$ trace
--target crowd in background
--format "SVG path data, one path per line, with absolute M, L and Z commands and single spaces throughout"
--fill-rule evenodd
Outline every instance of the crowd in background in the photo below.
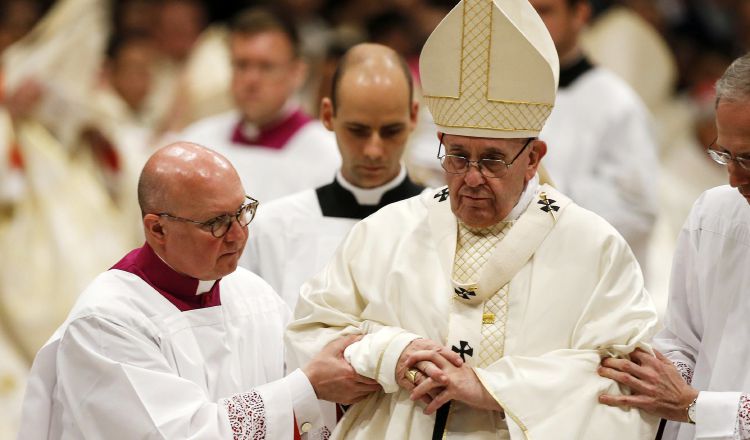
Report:
M 231 70 L 225 48 L 226 21 L 241 9 L 261 4 L 281 10 L 296 24 L 302 44 L 302 57 L 308 64 L 308 78 L 297 99 L 308 114 L 317 115 L 321 98 L 329 95 L 331 78 L 338 58 L 352 45 L 368 40 L 392 47 L 406 58 L 418 85 L 418 54 L 428 35 L 456 2 L 445 0 L 291 0 L 228 2 L 189 0 L 1 0 L 0 13 L 0 360 L 0 439 L 7 438 L 2 416 L 16 414 L 24 385 L 19 382 L 37 350 L 63 320 L 78 293 L 94 275 L 112 265 L 126 251 L 143 243 L 134 183 L 147 156 L 158 147 L 179 138 L 179 133 L 194 121 L 232 108 L 228 86 Z M 705 148 L 715 139 L 713 84 L 734 58 L 750 50 L 750 0 L 593 0 L 594 15 L 582 43 L 593 62 L 609 67 L 634 88 L 651 112 L 659 146 L 660 176 L 654 176 L 653 191 L 659 192 L 659 212 L 652 236 L 647 283 L 661 311 L 664 307 L 674 241 L 696 197 L 706 189 L 726 182 L 725 172 L 705 155 Z M 413 179 L 428 186 L 438 186 L 435 131 L 424 109 L 405 162 Z

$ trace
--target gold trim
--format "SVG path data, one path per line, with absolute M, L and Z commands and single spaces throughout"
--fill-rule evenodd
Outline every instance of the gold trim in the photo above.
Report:
M 483 313 L 482 318 L 482 323 L 485 324 L 493 324 L 495 321 L 495 314 L 491 313 Z
M 554 108 L 554 104 L 543 102 L 531 102 L 523 101 L 509 100 L 493 99 L 486 97 L 488 102 L 510 104 L 521 105 L 542 106 L 552 108 Z M 461 98 L 459 97 L 447 96 L 431 95 L 422 95 L 423 98 L 444 99 L 452 99 L 457 100 Z
M 456 99 L 460 99 L 463 93 L 463 82 L 464 72 L 463 65 L 465 49 L 464 45 L 465 37 L 466 8 L 466 2 L 461 2 L 462 12 L 462 21 L 461 44 L 461 57 L 459 77 L 459 97 Z
M 532 128 L 496 128 L 480 126 L 466 125 L 451 125 L 443 123 L 436 122 L 434 123 L 439 126 L 454 128 L 463 128 L 482 129 L 489 130 L 510 132 L 521 131 L 531 131 L 538 132 L 540 129 Z
M 554 104 L 547 103 L 543 102 L 533 102 L 521 101 L 492 99 L 487 96 L 487 101 L 489 102 L 509 104 L 524 105 L 542 106 L 545 107 L 553 108 Z
M 445 99 L 459 100 L 460 99 L 460 95 L 458 96 L 448 96 L 430 95 L 422 95 L 423 98 Z
M 484 95 L 486 100 L 491 102 L 489 95 L 491 67 L 491 63 L 493 28 L 493 20 L 495 16 L 495 9 L 493 6 L 493 2 L 489 1 L 490 10 L 489 27 L 489 40 L 487 50 L 487 56 L 486 77 L 485 82 L 486 86 Z
M 492 391 L 483 380 L 480 374 L 477 374 L 477 369 L 473 368 L 476 376 L 484 388 L 492 397 L 502 408 L 507 418 L 508 415 L 518 426 L 522 431 L 526 440 L 531 440 L 531 438 L 526 427 L 518 418 L 518 417 L 508 410 L 506 405 L 502 403 L 502 402 Z

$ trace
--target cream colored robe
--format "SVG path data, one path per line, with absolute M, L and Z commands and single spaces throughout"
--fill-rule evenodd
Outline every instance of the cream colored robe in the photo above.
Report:
M 480 344 L 482 301 L 509 278 L 509 299 L 504 357 L 488 368 L 474 368 L 481 381 L 506 411 L 509 433 L 503 429 L 497 413 L 475 410 L 454 402 L 448 419 L 446 438 L 497 439 L 653 439 L 656 420 L 645 419 L 639 411 L 607 407 L 597 402 L 598 394 L 622 392 L 616 384 L 595 374 L 602 355 L 625 355 L 651 337 L 657 322 L 654 306 L 643 287 L 641 271 L 625 241 L 610 225 L 589 211 L 584 210 L 547 185 L 541 185 L 526 210 L 498 246 L 476 286 L 463 286 L 477 295 L 464 303 L 451 279 L 457 232 L 456 218 L 451 211 L 445 188 L 390 205 L 355 226 L 324 271 L 303 286 L 295 317 L 287 332 L 288 343 L 300 363 L 319 351 L 324 344 L 342 334 L 365 332 L 366 337 L 348 348 L 346 355 L 358 373 L 377 379 L 384 390 L 349 408 L 332 438 L 367 439 L 374 438 L 431 439 L 435 417 L 422 414 L 423 404 L 409 401 L 409 394 L 397 386 L 394 369 L 402 350 L 416 337 L 424 337 L 455 347 L 465 338 L 476 352 Z M 455 326 L 455 322 L 472 322 L 475 326 Z

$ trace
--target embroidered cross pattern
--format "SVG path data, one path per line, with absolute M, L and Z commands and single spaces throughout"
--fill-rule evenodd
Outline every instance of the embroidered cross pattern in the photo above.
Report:
M 556 200 L 550 199 L 545 198 L 547 197 L 542 196 L 542 199 L 537 202 L 537 203 L 543 205 L 540 209 L 546 212 L 555 211 L 555 212 L 559 210 L 559 206 L 555 205 Z
M 454 344 L 452 347 L 452 351 L 457 352 L 465 363 L 466 360 L 464 355 L 473 356 L 473 349 L 469 344 L 467 341 L 460 341 L 460 348 L 455 346 Z
M 477 295 L 472 291 L 460 287 L 453 289 L 456 294 L 456 295 L 466 300 L 467 300 L 471 297 Z
M 442 191 L 436 194 L 435 194 L 433 198 L 441 198 L 437 201 L 442 202 L 443 202 L 448 198 L 449 194 L 448 188 L 446 187 L 447 188 L 443 188 Z

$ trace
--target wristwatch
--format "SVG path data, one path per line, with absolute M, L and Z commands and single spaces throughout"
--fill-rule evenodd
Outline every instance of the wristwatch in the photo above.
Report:
M 697 395 L 696 398 L 688 405 L 687 409 L 687 413 L 688 423 L 693 424 L 697 423 L 696 422 L 696 405 L 698 397 Z

